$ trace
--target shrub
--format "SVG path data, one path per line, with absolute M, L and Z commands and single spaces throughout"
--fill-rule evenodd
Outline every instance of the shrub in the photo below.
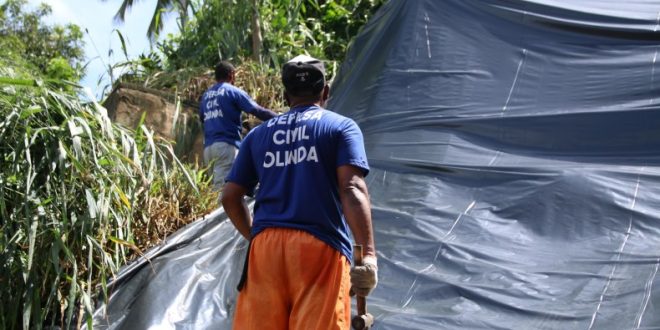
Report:
M 211 193 L 204 171 L 185 166 L 178 161 L 169 142 L 156 137 L 141 124 L 135 131 L 116 126 L 109 120 L 104 108 L 94 102 L 83 104 L 76 98 L 37 81 L 0 78 L 0 213 L 2 234 L 0 242 L 0 329 L 39 329 L 45 325 L 71 327 L 80 326 L 85 314 L 93 312 L 93 297 L 100 292 L 102 297 L 107 297 L 106 280 L 144 249 L 159 243 L 166 235 L 215 207 L 218 199 Z

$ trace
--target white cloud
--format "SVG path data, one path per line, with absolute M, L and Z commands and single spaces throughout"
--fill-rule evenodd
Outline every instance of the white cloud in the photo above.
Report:
M 79 24 L 79 21 L 76 16 L 70 8 L 61 0 L 45 0 L 45 2 L 51 6 L 53 11 L 52 14 L 54 18 L 63 23 L 72 23 Z
M 66 24 L 70 23 L 79 24 L 79 21 L 74 13 L 63 0 L 29 0 L 29 4 L 35 7 L 39 6 L 42 3 L 46 3 L 52 8 L 52 12 L 50 16 L 46 18 L 46 21 L 50 23 Z M 95 0 L 89 0 L 92 1 L 97 1 Z

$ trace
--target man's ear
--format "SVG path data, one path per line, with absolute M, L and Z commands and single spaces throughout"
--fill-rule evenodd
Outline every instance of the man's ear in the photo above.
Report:
M 235 71 L 232 71 L 229 75 L 229 82 L 230 84 L 234 84 L 235 80 Z
M 287 92 L 285 91 L 284 90 L 283 95 L 284 99 L 288 107 L 289 106 L 290 108 L 291 103 L 290 98 Z
M 322 92 L 321 102 L 321 106 L 325 106 L 325 104 L 327 100 L 329 97 L 330 88 L 328 84 L 326 84 Z

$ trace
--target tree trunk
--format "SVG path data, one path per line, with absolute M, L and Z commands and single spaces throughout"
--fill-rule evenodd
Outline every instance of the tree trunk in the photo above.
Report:
M 261 55 L 260 57 L 261 52 L 262 38 L 261 32 L 259 10 L 259 0 L 252 0 L 252 11 L 253 9 L 252 16 L 252 59 L 256 62 L 261 63 Z
M 181 31 L 184 31 L 183 30 L 186 25 L 188 21 L 188 8 L 190 4 L 189 0 L 180 0 L 179 3 L 179 13 L 181 21 Z

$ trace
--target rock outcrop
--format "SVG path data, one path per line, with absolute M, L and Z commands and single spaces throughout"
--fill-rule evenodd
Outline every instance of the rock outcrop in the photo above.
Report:
M 198 105 L 188 101 L 177 101 L 176 96 L 168 93 L 134 84 L 121 83 L 116 85 L 112 92 L 103 104 L 106 109 L 111 120 L 128 128 L 134 129 L 138 126 L 143 115 L 145 114 L 144 125 L 155 132 L 159 136 L 169 140 L 175 142 L 174 149 L 179 158 L 188 162 L 202 162 L 203 148 L 203 130 L 197 114 Z

